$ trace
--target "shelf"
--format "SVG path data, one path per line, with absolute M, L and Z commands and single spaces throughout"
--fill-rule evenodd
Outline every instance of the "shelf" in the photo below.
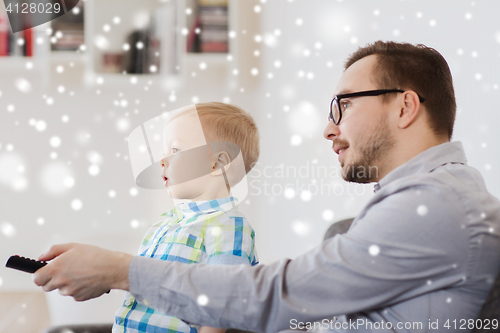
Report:
M 172 0 L 166 1 L 148 0 L 128 6 L 120 6 L 120 0 L 110 0 L 104 3 L 96 0 L 86 0 L 83 9 L 85 45 L 87 50 L 81 51 L 51 50 L 50 36 L 46 33 L 52 23 L 47 23 L 34 28 L 33 40 L 42 41 L 34 44 L 34 57 L 17 56 L 13 57 L 0 57 L 0 70 L 4 72 L 17 72 L 22 73 L 26 71 L 40 72 L 45 78 L 47 82 L 51 82 L 51 77 L 55 66 L 73 63 L 83 70 L 81 74 L 80 81 L 93 88 L 100 88 L 98 77 L 103 79 L 103 87 L 115 84 L 121 87 L 134 84 L 131 79 L 136 78 L 136 86 L 142 89 L 152 80 L 154 86 L 161 86 L 168 90 L 181 86 L 192 72 L 206 64 L 207 68 L 227 68 L 227 84 L 232 83 L 236 78 L 229 74 L 231 68 L 237 67 L 238 61 L 238 48 L 234 39 L 229 39 L 229 53 L 194 53 L 186 52 L 186 35 L 180 32 L 189 26 L 188 18 L 196 14 L 186 15 L 186 8 L 194 8 L 195 0 Z M 104 53 L 121 52 L 127 36 L 138 27 L 135 26 L 139 14 L 152 17 L 160 8 L 164 8 L 166 17 L 171 19 L 156 20 L 163 24 L 158 31 L 176 31 L 172 33 L 164 33 L 160 35 L 161 57 L 159 73 L 133 74 L 110 73 L 102 71 L 101 58 Z M 237 30 L 238 22 L 236 18 L 238 0 L 229 0 L 230 11 L 228 17 L 229 30 Z M 109 48 L 98 48 L 95 40 L 95 36 L 105 36 L 109 42 Z M 32 70 L 26 67 L 27 62 L 32 62 L 33 66 Z M 166 50 L 176 50 L 170 53 L 164 52 Z M 166 21 L 175 22 L 167 25 Z
M 185 59 L 189 62 L 197 62 L 218 63 L 227 63 L 232 61 L 233 56 L 231 54 L 227 53 L 186 53 L 185 55 Z M 231 60 L 228 60 L 228 56 L 231 59 Z
M 49 53 L 49 57 L 52 62 L 82 62 L 87 60 L 88 59 L 88 55 L 84 52 L 72 51 L 52 51 Z
M 0 57 L 0 69 L 1 67 L 3 73 L 3 71 L 11 71 L 26 70 L 30 69 L 26 67 L 26 63 L 31 62 L 33 64 L 33 68 L 34 68 L 38 67 L 35 65 L 41 61 L 35 57 L 13 56 L 6 56 L 4 57 Z
M 134 86 L 140 89 L 144 89 L 145 86 L 150 86 L 147 82 L 152 81 L 152 86 L 156 87 L 159 85 L 172 89 L 180 84 L 181 80 L 180 77 L 168 76 L 157 74 L 131 74 L 109 73 L 87 73 L 85 76 L 85 84 L 94 88 L 104 87 L 112 85 L 120 88 L 127 85 Z

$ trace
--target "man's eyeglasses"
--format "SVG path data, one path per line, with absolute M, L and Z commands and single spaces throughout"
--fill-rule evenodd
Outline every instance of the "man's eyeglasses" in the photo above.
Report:
M 337 125 L 340 123 L 342 117 L 342 113 L 344 113 L 346 108 L 347 103 L 341 103 L 341 100 L 345 98 L 359 97 L 368 96 L 377 96 L 388 93 L 403 93 L 405 90 L 395 89 L 385 89 L 381 90 L 374 90 L 343 94 L 336 95 L 331 102 L 330 107 L 330 113 L 327 121 L 333 120 L 334 124 Z M 425 99 L 419 95 L 418 96 L 421 103 L 425 101 Z

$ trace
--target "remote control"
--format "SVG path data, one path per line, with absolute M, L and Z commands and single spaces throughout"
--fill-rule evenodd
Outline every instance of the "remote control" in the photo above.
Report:
M 16 256 L 11 256 L 8 260 L 6 264 L 6 267 L 15 269 L 30 273 L 33 273 L 47 264 L 46 262 L 33 260 L 28 258 L 22 257 L 15 255 Z

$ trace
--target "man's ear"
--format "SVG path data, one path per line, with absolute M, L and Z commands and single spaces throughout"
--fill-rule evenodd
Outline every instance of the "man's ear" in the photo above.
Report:
M 226 173 L 227 171 L 230 166 L 230 159 L 229 154 L 225 151 L 221 151 L 216 154 L 216 156 L 214 160 L 213 170 L 211 174 L 214 176 L 218 176 L 222 175 L 222 167 Z
M 402 129 L 407 128 L 410 124 L 414 122 L 419 113 L 421 109 L 420 101 L 418 95 L 413 90 L 408 90 L 403 93 L 403 99 L 399 116 L 398 121 L 398 127 Z

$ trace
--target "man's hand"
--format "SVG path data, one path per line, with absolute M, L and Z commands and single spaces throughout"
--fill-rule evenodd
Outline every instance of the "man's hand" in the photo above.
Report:
M 58 289 L 61 294 L 71 296 L 77 301 L 82 301 L 97 297 L 111 289 L 118 289 L 129 290 L 128 274 L 130 262 L 134 256 L 123 253 L 112 251 L 102 249 L 98 247 L 89 245 L 72 243 L 72 244 L 53 245 L 46 253 L 41 255 L 37 260 L 50 261 L 46 266 L 36 271 L 33 277 L 35 284 L 42 287 L 43 291 L 50 291 Z

